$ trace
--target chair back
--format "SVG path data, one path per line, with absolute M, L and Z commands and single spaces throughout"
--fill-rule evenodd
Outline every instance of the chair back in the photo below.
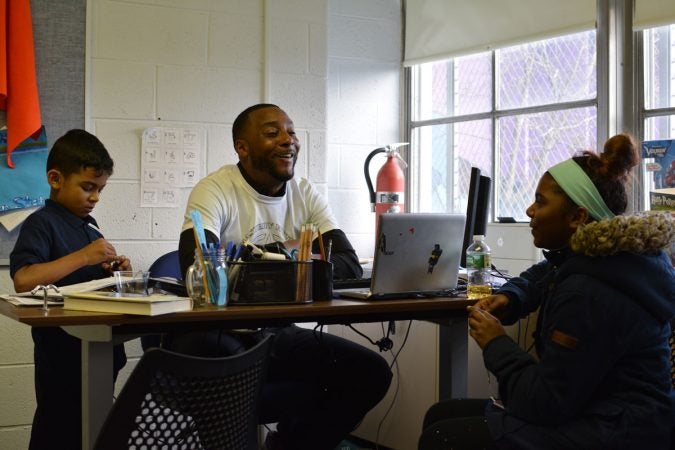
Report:
M 180 280 L 184 279 L 180 269 L 179 254 L 177 249 L 161 256 L 153 262 L 149 269 L 150 276 L 155 277 L 171 277 Z
M 179 254 L 178 250 L 174 250 L 163 255 L 156 259 L 149 268 L 150 276 L 153 277 L 171 277 L 180 280 L 184 279 L 180 269 Z M 161 335 L 146 335 L 140 337 L 142 350 L 146 351 L 151 348 L 160 347 L 161 345 Z
M 97 438 L 94 448 L 98 450 L 141 449 L 151 448 L 174 449 L 210 449 L 251 450 L 259 448 L 257 430 L 259 398 L 270 346 L 270 338 L 268 337 L 248 351 L 230 357 L 214 358 L 195 357 L 157 348 L 145 352 L 130 376 L 113 406 Z

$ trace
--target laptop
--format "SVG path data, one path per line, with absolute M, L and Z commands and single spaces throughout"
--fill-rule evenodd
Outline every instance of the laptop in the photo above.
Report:
M 456 289 L 465 224 L 465 216 L 461 214 L 419 213 L 403 213 L 399 214 L 381 214 L 371 277 L 370 288 L 335 289 L 334 293 L 346 298 L 372 299 L 403 298 L 421 294 L 431 295 Z

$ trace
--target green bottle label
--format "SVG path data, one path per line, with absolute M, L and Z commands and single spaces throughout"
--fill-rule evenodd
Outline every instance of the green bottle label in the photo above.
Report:
M 471 269 L 475 269 L 490 268 L 491 266 L 491 262 L 490 255 L 482 253 L 477 253 L 473 254 L 467 254 L 467 268 Z

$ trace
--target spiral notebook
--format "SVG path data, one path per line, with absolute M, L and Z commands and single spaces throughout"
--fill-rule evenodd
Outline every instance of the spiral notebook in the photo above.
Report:
M 368 299 L 406 298 L 419 294 L 432 295 L 456 289 L 465 222 L 465 216 L 461 214 L 419 213 L 405 213 L 401 214 L 381 214 L 370 288 L 335 289 L 334 293 L 342 297 Z

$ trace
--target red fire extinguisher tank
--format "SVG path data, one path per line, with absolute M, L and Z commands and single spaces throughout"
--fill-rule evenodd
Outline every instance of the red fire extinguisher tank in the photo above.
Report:
M 364 169 L 366 180 L 369 190 L 372 210 L 376 213 L 376 227 L 379 222 L 379 216 L 383 213 L 398 213 L 405 212 L 405 178 L 404 171 L 405 163 L 398 153 L 397 148 L 406 144 L 402 143 L 389 145 L 385 147 L 377 149 L 370 153 L 366 159 Z M 374 191 L 369 174 L 369 164 L 372 157 L 379 153 L 386 153 L 386 163 L 379 169 L 376 180 L 376 191 Z
M 404 199 L 405 185 L 405 179 L 403 171 L 400 166 L 398 158 L 395 156 L 393 151 L 387 153 L 387 158 L 385 163 L 378 172 L 376 180 L 376 203 L 375 207 L 377 216 L 383 213 L 397 213 L 404 212 L 405 198 Z

